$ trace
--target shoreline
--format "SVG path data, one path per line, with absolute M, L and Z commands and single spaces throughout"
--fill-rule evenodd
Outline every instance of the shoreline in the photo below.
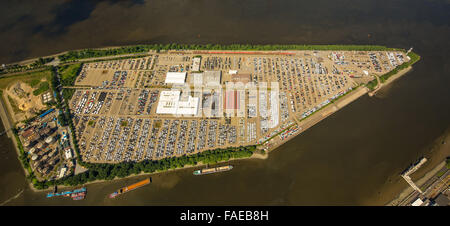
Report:
M 397 206 L 416 191 L 411 187 L 408 184 L 406 188 L 399 193 L 398 196 L 391 201 L 387 204 L 384 206 Z M 420 187 L 424 184 L 446 165 L 446 161 L 445 160 L 440 163 L 418 180 L 417 179 L 414 183 L 419 187 Z
M 300 128 L 298 132 L 283 140 L 276 142 L 270 146 L 267 152 L 267 155 L 285 143 L 289 141 L 315 125 L 326 118 L 354 101 L 358 99 L 362 96 L 367 93 L 371 97 L 375 95 L 381 88 L 388 85 L 392 83 L 396 80 L 404 75 L 412 69 L 411 65 L 388 78 L 382 85 L 375 90 L 371 91 L 366 87 L 362 85 L 350 91 L 348 95 L 344 96 L 336 101 L 320 109 L 312 115 L 304 119 L 297 122 L 298 127 Z M 274 139 L 280 136 L 276 135 Z
M 364 86 L 360 86 L 350 91 L 351 92 L 346 95 L 334 102 L 333 102 L 317 111 L 312 115 L 298 122 L 297 121 L 297 125 L 300 129 L 297 133 L 293 134 L 285 139 L 276 141 L 274 143 L 273 140 L 280 137 L 278 135 L 271 140 L 267 142 L 273 142 L 270 146 L 267 152 L 267 156 L 271 152 L 275 150 L 282 145 L 301 134 L 307 130 L 320 122 L 346 106 L 351 103 L 358 99 L 362 96 L 368 93 L 368 89 Z
M 305 49 L 290 49 L 268 50 L 250 50 L 253 51 L 305 51 L 311 50 L 318 51 L 341 51 L 339 50 L 348 51 L 406 51 L 405 49 L 393 48 L 389 48 L 385 46 L 375 45 L 341 45 L 333 44 L 329 45 L 325 44 L 315 45 L 311 45 L 291 44 L 291 46 L 300 46 L 305 47 Z M 41 58 L 48 58 L 52 57 L 57 58 L 58 56 L 66 54 L 70 52 L 74 52 L 88 50 L 100 50 L 117 49 L 125 47 L 143 46 L 150 45 L 158 45 L 156 44 L 140 44 L 136 44 L 126 45 L 117 45 L 100 47 L 84 48 L 68 50 L 44 56 L 35 57 L 7 63 L 4 65 L 12 65 L 16 64 L 20 65 L 24 65 L 32 63 Z M 178 51 L 215 51 L 221 49 L 168 49 L 167 51 L 173 50 Z M 241 45 L 264 46 L 275 46 L 279 44 L 239 44 Z M 330 49 L 306 49 L 307 46 L 311 48 L 318 47 L 322 47 L 324 46 L 330 46 Z M 129 55 L 130 53 L 124 54 L 105 56 L 106 57 L 112 57 L 114 56 L 119 57 L 123 55 Z M 241 51 L 246 49 L 233 49 L 229 51 Z M 176 44 L 183 45 L 187 44 L 175 43 L 165 44 L 166 45 Z M 132 53 L 130 54 L 143 54 L 147 52 L 139 52 L 137 53 Z M 379 49 L 369 50 L 368 47 L 378 48 Z M 83 58 L 77 60 L 89 59 L 91 58 Z M 228 45 L 222 45 L 225 46 L 230 46 Z M 362 49 L 355 48 L 357 47 Z
M 60 55 L 61 55 L 74 51 L 79 51 L 91 49 L 96 50 L 100 50 L 115 49 L 123 47 L 127 47 L 139 45 L 140 44 L 135 44 L 137 45 L 133 45 L 113 46 L 108 46 L 96 48 L 85 48 L 69 50 L 45 56 L 30 58 L 19 61 L 8 63 L 5 65 L 15 65 L 13 64 L 23 65 L 32 63 L 41 58 L 48 58 L 52 57 L 56 58 Z M 117 56 L 122 56 L 120 55 L 114 55 Z M 89 59 L 91 58 L 87 58 L 85 59 Z M 146 53 L 144 52 L 143 52 L 141 53 Z
M 428 150 L 424 154 L 428 160 L 426 164 L 424 165 L 411 175 L 411 177 L 415 184 L 419 187 L 423 186 L 429 180 L 435 176 L 442 168 L 446 167 L 446 159 L 450 154 L 450 130 L 448 130 L 438 137 L 429 145 L 424 148 Z M 388 206 L 394 206 L 399 204 L 416 191 L 405 182 L 401 182 L 407 187 L 395 194 L 393 198 L 384 205 Z M 403 179 L 400 180 L 403 181 Z
M 184 165 L 186 166 L 180 168 L 170 169 L 163 171 L 157 171 L 150 173 L 148 173 L 142 172 L 138 174 L 133 174 L 125 177 L 119 178 L 121 177 L 117 177 L 111 180 L 95 180 L 81 185 L 71 186 L 61 185 L 57 185 L 58 189 L 63 188 L 61 189 L 68 188 L 83 187 L 92 184 L 117 181 L 124 179 L 129 179 L 134 177 L 145 176 L 150 176 L 163 173 L 167 173 L 175 171 L 188 169 L 198 167 L 202 167 L 208 165 L 208 164 L 203 163 L 199 163 L 196 165 Z M 217 163 L 213 165 L 227 163 L 229 162 L 242 160 L 257 159 L 267 159 L 268 155 L 268 152 L 264 155 L 259 154 L 257 153 L 253 153 L 253 155 L 249 157 L 244 158 L 240 158 L 234 159 L 234 158 L 224 161 L 217 162 Z M 44 192 L 53 190 L 53 186 L 46 189 L 37 189 L 33 186 L 31 182 L 28 183 L 28 184 L 31 190 L 36 193 L 40 192 Z
M 363 85 L 361 85 L 356 87 L 338 99 L 325 106 L 306 118 L 302 119 L 295 119 L 296 123 L 300 130 L 283 140 L 279 140 L 279 135 L 277 135 L 268 141 L 269 145 L 264 154 L 259 153 L 256 151 L 249 157 L 234 159 L 218 162 L 218 164 L 237 160 L 254 159 L 267 159 L 270 153 L 308 129 L 312 127 L 329 116 L 356 100 L 367 93 L 371 96 L 369 89 Z M 208 164 L 198 163 L 200 164 L 186 166 L 174 169 L 169 169 L 164 171 L 149 173 L 143 173 L 130 175 L 122 178 L 115 178 L 110 181 L 112 181 L 139 176 L 157 174 L 159 173 L 170 172 L 174 170 L 179 170 L 196 167 L 201 167 Z M 412 69 L 411 65 L 388 78 L 375 92 L 384 86 L 389 84 L 405 74 Z M 34 192 L 47 191 L 53 189 L 50 187 L 47 189 L 36 189 L 33 185 L 31 181 L 27 181 L 29 186 Z M 19 158 L 20 154 L 18 149 L 16 140 L 14 138 L 14 133 L 12 136 L 8 135 L 13 141 L 17 153 Z M 10 116 L 2 114 L 1 115 L 4 126 L 7 119 L 10 124 Z M 9 111 L 5 113 L 11 114 L 10 109 L 6 107 L 2 96 L 2 105 L 3 111 Z M 80 186 L 96 183 L 106 182 L 110 180 L 96 180 Z M 71 186 L 59 185 L 59 187 L 64 188 L 77 187 L 75 186 Z M 114 56 L 106 56 L 105 58 L 121 56 L 119 54 Z M 26 176 L 28 174 L 27 170 L 22 166 Z M 260 150 L 266 143 L 256 148 Z M 97 49 L 103 49 L 112 48 L 111 46 Z M 131 57 L 135 54 L 124 54 Z M 89 58 L 85 60 L 93 60 Z M 8 134 L 13 132 L 8 131 Z M 60 53 L 53 56 L 61 54 Z
M 0 106 L 1 110 L 0 111 L 0 117 L 3 124 L 5 131 L 6 129 L 6 134 L 10 140 L 12 140 L 13 145 L 17 155 L 17 159 L 20 163 L 22 169 L 25 175 L 25 177 L 29 175 L 26 169 L 23 165 L 19 158 L 20 154 L 20 150 L 19 150 L 17 142 L 15 138 L 15 136 L 11 130 L 11 129 L 14 124 L 13 122 L 12 122 L 10 109 L 6 106 L 5 100 L 2 93 L 0 100 Z M 30 181 L 29 183 L 28 183 L 30 187 L 33 187 Z
M 391 76 L 383 83 L 379 82 L 378 85 L 378 87 L 372 91 L 371 91 L 368 93 L 371 97 L 377 94 L 377 92 L 381 90 L 382 88 L 387 86 L 392 83 L 396 80 L 404 75 L 408 72 L 412 70 L 412 66 L 410 66 L 406 68 L 401 70 L 397 73 Z M 378 77 L 380 76 L 376 76 Z M 375 78 L 377 79 L 379 78 Z

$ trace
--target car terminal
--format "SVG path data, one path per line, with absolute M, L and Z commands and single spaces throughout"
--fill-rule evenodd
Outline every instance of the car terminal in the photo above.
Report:
M 199 51 L 170 51 L 160 53 L 150 52 L 148 56 L 132 59 L 123 59 L 85 63 L 75 83 L 76 90 L 69 104 L 72 113 L 81 155 L 84 161 L 113 163 L 127 161 L 140 161 L 146 159 L 158 159 L 195 153 L 213 149 L 264 143 L 265 141 L 278 134 L 282 138 L 301 129 L 292 127 L 319 109 L 363 83 L 372 80 L 374 74 L 379 75 L 384 74 L 403 62 L 407 57 L 404 52 L 368 51 L 275 51 L 271 52 Z

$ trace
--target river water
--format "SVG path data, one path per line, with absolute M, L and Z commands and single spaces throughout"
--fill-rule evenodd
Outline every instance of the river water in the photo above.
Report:
M 402 48 L 412 47 L 423 59 L 407 74 L 374 97 L 362 97 L 272 152 L 267 160 L 252 159 L 232 162 L 235 167 L 232 171 L 215 175 L 193 176 L 191 169 L 154 175 L 152 184 L 110 201 L 106 195 L 120 187 L 144 178 L 140 177 L 88 185 L 87 199 L 77 202 L 62 198 L 46 199 L 45 192 L 34 193 L 27 187 L 25 178 L 11 141 L 4 135 L 0 137 L 0 204 L 8 200 L 7 205 L 266 205 L 384 205 L 408 185 L 400 179 L 399 173 L 422 155 L 428 156 L 427 148 L 450 126 L 450 75 L 450 46 L 447 42 L 450 38 L 450 0 L 438 0 L 346 0 L 342 1 L 324 0 L 309 1 L 289 0 L 197 0 L 110 1 L 69 1 L 49 0 L 45 1 L 9 1 L 0 8 L 0 40 L 1 44 L 0 63 L 6 63 L 73 49 L 143 43 L 242 43 L 265 44 L 279 43 L 318 44 L 376 44 Z

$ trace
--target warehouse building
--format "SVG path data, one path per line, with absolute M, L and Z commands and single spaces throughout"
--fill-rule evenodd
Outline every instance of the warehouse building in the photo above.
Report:
M 207 86 L 220 86 L 221 84 L 221 78 L 222 76 L 221 71 L 207 71 L 203 73 L 203 84 Z
M 224 105 L 224 109 L 238 109 L 240 104 L 239 92 L 237 90 L 233 90 L 231 91 L 225 91 L 225 98 Z
M 165 83 L 170 84 L 184 84 L 186 79 L 186 72 L 168 72 L 166 75 Z
M 203 83 L 203 73 L 191 73 L 190 80 L 190 84 L 196 85 L 197 86 L 201 86 Z
M 194 57 L 192 61 L 193 61 L 192 64 L 192 71 L 200 71 L 201 59 L 201 57 Z
M 172 114 L 193 115 L 197 115 L 198 111 L 199 101 L 199 97 L 194 97 L 187 95 L 182 97 L 180 96 L 181 92 L 178 90 L 170 90 L 166 91 L 162 91 L 160 97 L 157 108 L 156 113 L 159 114 Z
M 251 74 L 233 74 L 231 77 L 231 81 L 236 83 L 238 82 L 242 82 L 244 84 L 251 82 Z

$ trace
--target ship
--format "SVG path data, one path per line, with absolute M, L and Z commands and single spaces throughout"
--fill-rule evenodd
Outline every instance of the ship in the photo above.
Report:
M 226 165 L 228 166 L 224 166 L 212 168 L 208 168 L 204 169 L 196 170 L 193 172 L 193 175 L 203 175 L 208 174 L 221 172 L 228 171 L 234 168 L 233 167 L 232 165 Z
M 146 185 L 150 183 L 150 179 L 148 178 L 146 179 L 131 185 L 121 188 L 118 190 L 114 192 L 109 195 L 109 198 L 114 198 L 119 195 L 138 188 Z
M 74 200 L 83 200 L 85 197 L 86 192 L 85 194 L 85 192 L 82 192 L 78 193 L 73 193 L 71 194 L 71 198 Z
M 73 199 L 74 200 L 81 200 L 85 198 L 87 190 L 85 187 L 82 188 L 69 191 L 59 192 L 60 193 L 56 192 L 56 187 L 55 187 L 54 192 L 47 193 L 47 198 L 49 198 L 59 196 L 69 197 Z

